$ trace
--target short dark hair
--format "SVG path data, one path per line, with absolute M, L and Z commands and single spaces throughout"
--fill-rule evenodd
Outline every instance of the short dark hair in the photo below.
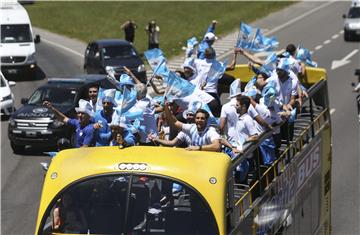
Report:
M 250 99 L 249 97 L 244 95 L 239 95 L 241 96 L 237 96 L 236 99 L 239 103 L 240 102 L 241 105 L 245 105 L 246 109 L 248 109 L 250 105 Z
M 290 55 L 294 56 L 295 52 L 296 52 L 296 48 L 294 44 L 289 44 L 286 46 L 286 50 Z
M 205 109 L 201 109 L 201 108 L 197 110 L 195 114 L 195 117 L 198 113 L 202 113 L 205 114 L 205 118 L 208 119 L 209 118 L 209 114 Z

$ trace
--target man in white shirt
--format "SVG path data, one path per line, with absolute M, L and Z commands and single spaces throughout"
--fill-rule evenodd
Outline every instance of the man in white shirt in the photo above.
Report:
M 221 103 L 220 98 L 217 91 L 218 87 L 218 81 L 221 77 L 217 76 L 209 79 L 209 74 L 212 66 L 217 67 L 222 66 L 219 61 L 215 60 L 215 53 L 214 48 L 210 47 L 205 49 L 205 59 L 196 59 L 194 62 L 194 66 L 197 72 L 196 76 L 192 81 L 193 85 L 194 84 L 200 89 L 211 95 L 215 100 L 208 104 L 214 116 L 218 117 L 220 114 L 219 112 L 221 107 Z
M 177 120 L 175 116 L 171 112 L 167 104 L 165 104 L 164 110 L 166 114 L 166 117 L 170 125 L 174 125 L 178 129 L 182 131 L 186 134 L 190 136 L 191 142 L 191 146 L 187 147 L 186 150 L 207 151 L 212 151 L 219 152 L 221 149 L 220 140 L 220 136 L 213 127 L 208 127 L 207 123 L 209 118 L 209 113 L 202 109 L 197 110 L 195 114 L 195 123 L 191 124 L 185 124 Z
M 267 84 L 272 83 L 276 91 L 276 99 L 278 103 L 283 110 L 288 111 L 292 110 L 295 103 L 295 97 L 297 94 L 298 83 L 295 80 L 295 78 L 292 78 L 291 72 L 285 70 L 279 66 L 278 67 L 267 80 Z

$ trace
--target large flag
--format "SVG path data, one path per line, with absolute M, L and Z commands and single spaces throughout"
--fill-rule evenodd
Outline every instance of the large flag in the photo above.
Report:
M 250 47 L 252 43 L 256 31 L 249 25 L 246 24 L 242 22 L 240 24 L 240 29 L 236 45 L 237 48 L 241 48 L 246 49 Z
M 266 37 L 262 34 L 260 29 L 257 29 L 253 40 L 251 45 L 248 49 L 251 51 L 255 52 L 272 51 L 276 48 L 278 47 L 279 43 L 274 36 L 270 38 Z
M 166 59 L 161 49 L 155 48 L 154 49 L 148 50 L 144 52 L 144 54 L 147 60 L 153 71 L 154 71 L 159 64 L 164 60 L 166 61 Z

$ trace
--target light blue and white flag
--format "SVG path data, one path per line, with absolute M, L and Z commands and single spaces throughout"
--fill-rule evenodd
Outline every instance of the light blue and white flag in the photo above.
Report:
M 296 56 L 295 56 L 297 60 L 299 60 L 309 66 L 313 67 L 317 67 L 317 63 L 313 61 L 312 62 L 311 54 L 308 49 L 304 48 L 299 46 L 297 50 Z
M 227 60 L 223 61 L 225 62 L 217 62 L 219 61 L 212 63 L 212 64 L 209 71 L 207 75 L 206 82 L 215 81 L 221 79 L 226 69 L 227 64 Z
M 278 47 L 279 43 L 276 39 L 275 37 L 268 38 L 262 34 L 260 29 L 257 29 L 255 35 L 254 40 L 253 40 L 251 45 L 248 49 L 253 52 L 274 51 L 273 50 Z
M 161 49 L 157 48 L 153 48 L 155 49 L 148 50 L 144 52 L 144 54 L 147 60 L 153 71 L 154 71 L 159 64 L 164 60 L 166 61 L 166 59 Z
M 133 88 L 129 89 L 125 87 L 124 87 L 122 95 L 119 91 L 115 94 L 115 100 L 118 105 L 118 109 L 120 113 L 120 117 L 122 112 L 123 113 L 125 113 L 131 108 L 134 106 L 137 100 L 136 95 L 137 94 L 135 89 Z
M 185 57 L 188 58 L 195 54 L 196 54 L 195 49 L 195 48 L 199 43 L 196 38 L 197 37 L 193 37 L 187 40 L 187 42 L 186 55 Z
M 272 72 L 276 69 L 277 63 L 277 57 L 276 53 L 271 53 L 266 59 L 264 63 L 259 69 L 260 71 L 265 73 L 269 76 L 270 76 Z
M 242 22 L 240 24 L 240 29 L 236 45 L 237 48 L 241 48 L 246 49 L 250 47 L 254 38 L 256 31 L 257 30 L 253 30 L 253 28 L 249 25 L 246 24 Z
M 170 70 L 169 70 L 167 66 L 166 61 L 165 59 L 162 59 L 153 71 L 153 74 L 157 76 L 161 76 L 164 80 L 166 82 L 167 82 L 169 75 Z
M 180 99 L 187 96 L 191 95 L 194 91 L 195 89 L 195 85 L 194 85 L 188 81 L 178 76 L 173 72 L 170 72 L 169 75 L 167 83 L 167 87 L 166 91 L 164 95 L 167 99 L 167 100 L 172 101 L 175 99 Z

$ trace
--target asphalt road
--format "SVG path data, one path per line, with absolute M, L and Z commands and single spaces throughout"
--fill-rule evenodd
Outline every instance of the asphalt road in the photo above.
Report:
M 313 57 L 320 65 L 328 70 L 329 97 L 332 110 L 333 142 L 332 203 L 332 214 L 333 234 L 360 234 L 359 219 L 359 153 L 360 133 L 356 110 L 355 96 L 349 83 L 357 81 L 354 75 L 355 68 L 360 68 L 360 51 L 354 52 L 360 46 L 360 42 L 344 42 L 342 31 L 343 20 L 340 16 L 346 12 L 349 2 L 335 2 L 279 30 L 275 34 L 280 42 L 280 46 L 284 47 L 289 42 L 296 44 L 301 43 L 314 52 Z M 28 155 L 16 155 L 12 153 L 7 136 L 7 121 L 1 121 L 1 128 L 1 212 L 1 234 L 30 234 L 34 232 L 43 179 L 43 172 L 39 163 L 49 160 L 38 151 L 29 151 Z M 38 63 L 43 73 L 48 77 L 59 77 L 82 73 L 82 58 L 74 54 L 45 42 L 37 44 Z M 37 81 L 18 81 L 14 91 L 17 107 L 19 106 L 21 97 L 28 97 L 41 84 L 45 82 L 40 75 Z M 282 23 L 280 19 L 285 19 L 293 12 L 285 12 L 286 16 L 277 15 L 274 19 L 266 22 L 259 21 L 259 25 L 272 29 Z M 333 60 L 340 60 L 353 52 L 352 56 L 349 63 L 333 70 L 331 69 Z

